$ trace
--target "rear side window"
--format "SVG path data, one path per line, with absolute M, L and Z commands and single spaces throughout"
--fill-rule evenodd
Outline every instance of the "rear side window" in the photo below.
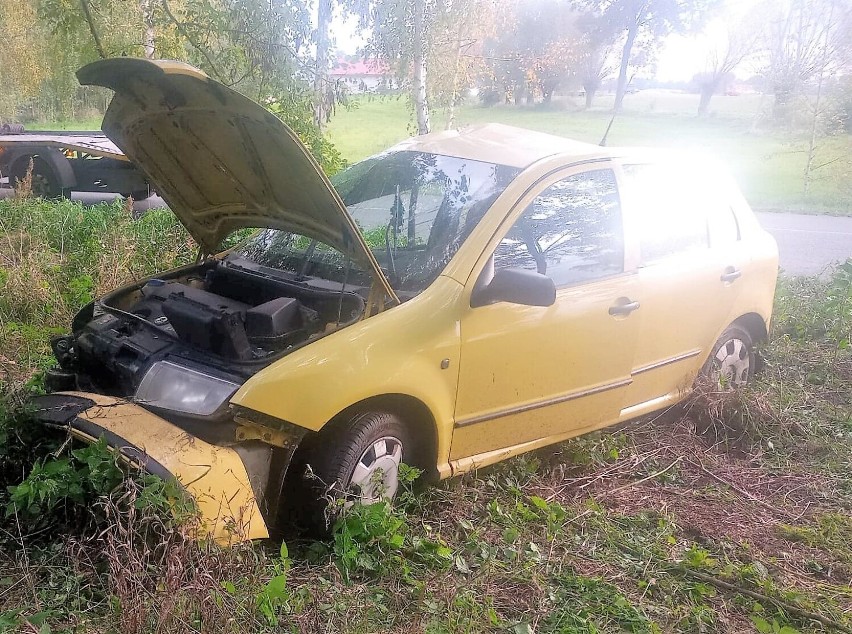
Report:
M 514 224 L 495 251 L 495 268 L 515 267 L 535 270 L 550 277 L 557 287 L 580 283 L 622 272 L 624 255 L 621 211 L 616 182 L 612 170 L 600 169 L 570 176 L 553 184 L 536 197 Z
M 708 213 L 715 199 L 702 179 L 696 175 L 694 170 L 663 164 L 624 165 L 624 189 L 636 211 L 642 264 L 647 265 L 672 255 L 709 247 Z

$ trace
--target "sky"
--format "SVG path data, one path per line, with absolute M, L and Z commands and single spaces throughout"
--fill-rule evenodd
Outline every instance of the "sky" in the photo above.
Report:
M 703 70 L 709 50 L 724 44 L 727 38 L 728 29 L 739 24 L 745 16 L 760 0 L 726 0 L 716 17 L 708 21 L 701 33 L 686 36 L 674 35 L 668 37 L 659 52 L 655 77 L 661 81 L 679 81 L 692 79 L 693 75 Z M 755 72 L 746 62 L 734 72 L 742 78 L 746 78 Z
M 736 25 L 750 9 L 761 0 L 724 0 L 716 16 L 707 23 L 701 33 L 686 36 L 680 35 L 671 35 L 663 42 L 658 54 L 654 77 L 660 81 L 687 81 L 704 68 L 708 53 L 713 47 L 725 43 L 728 25 Z M 346 54 L 354 54 L 365 42 L 365 38 L 358 33 L 356 21 L 352 19 L 343 19 L 336 13 L 333 23 L 333 30 L 338 50 Z M 734 73 L 744 78 L 753 74 L 753 69 L 745 65 Z

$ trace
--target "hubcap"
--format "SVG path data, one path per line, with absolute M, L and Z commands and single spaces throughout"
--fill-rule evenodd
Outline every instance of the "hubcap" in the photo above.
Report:
M 716 373 L 715 379 L 723 386 L 739 387 L 747 384 L 749 379 L 751 355 L 747 345 L 741 339 L 731 339 L 721 346 L 715 355 L 714 362 Z
M 384 499 L 392 499 L 397 492 L 399 481 L 399 466 L 402 459 L 403 449 L 401 441 L 397 438 L 388 436 L 376 440 L 361 456 L 350 478 L 350 489 L 354 495 L 350 503 L 357 501 L 363 504 L 371 504 Z

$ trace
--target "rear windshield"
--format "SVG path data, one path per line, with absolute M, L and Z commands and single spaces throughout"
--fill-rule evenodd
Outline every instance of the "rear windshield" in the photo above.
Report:
M 332 181 L 394 289 L 408 296 L 422 291 L 437 277 L 494 201 L 520 170 L 500 165 L 421 152 L 404 151 L 383 154 L 363 161 L 336 175 Z M 369 285 L 369 277 L 365 271 L 356 268 L 332 247 L 293 233 L 276 230 L 264 230 L 237 250 L 237 254 L 258 264 L 283 270 L 300 277 L 317 277 L 357 285 Z

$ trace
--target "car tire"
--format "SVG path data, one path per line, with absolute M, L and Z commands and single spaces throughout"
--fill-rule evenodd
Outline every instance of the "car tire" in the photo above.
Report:
M 69 189 L 62 188 L 58 178 L 49 164 L 42 158 L 36 156 L 31 158 L 33 163 L 31 182 L 31 190 L 33 195 L 48 199 L 67 197 L 70 193 Z M 10 171 L 10 184 L 15 186 L 16 182 L 23 182 L 29 168 L 29 157 L 25 160 L 18 160 Z
M 399 464 L 408 460 L 413 449 L 410 432 L 396 415 L 386 412 L 362 412 L 341 421 L 334 421 L 314 438 L 303 467 L 299 468 L 308 490 L 303 502 L 308 507 L 301 517 L 310 533 L 327 534 L 333 525 L 341 503 L 346 506 L 356 503 L 369 504 L 385 499 L 393 499 L 399 487 Z
M 735 389 L 748 385 L 753 379 L 757 363 L 753 339 L 748 331 L 740 326 L 732 323 L 721 335 L 712 348 L 711 353 L 701 372 L 715 384 L 724 389 Z

